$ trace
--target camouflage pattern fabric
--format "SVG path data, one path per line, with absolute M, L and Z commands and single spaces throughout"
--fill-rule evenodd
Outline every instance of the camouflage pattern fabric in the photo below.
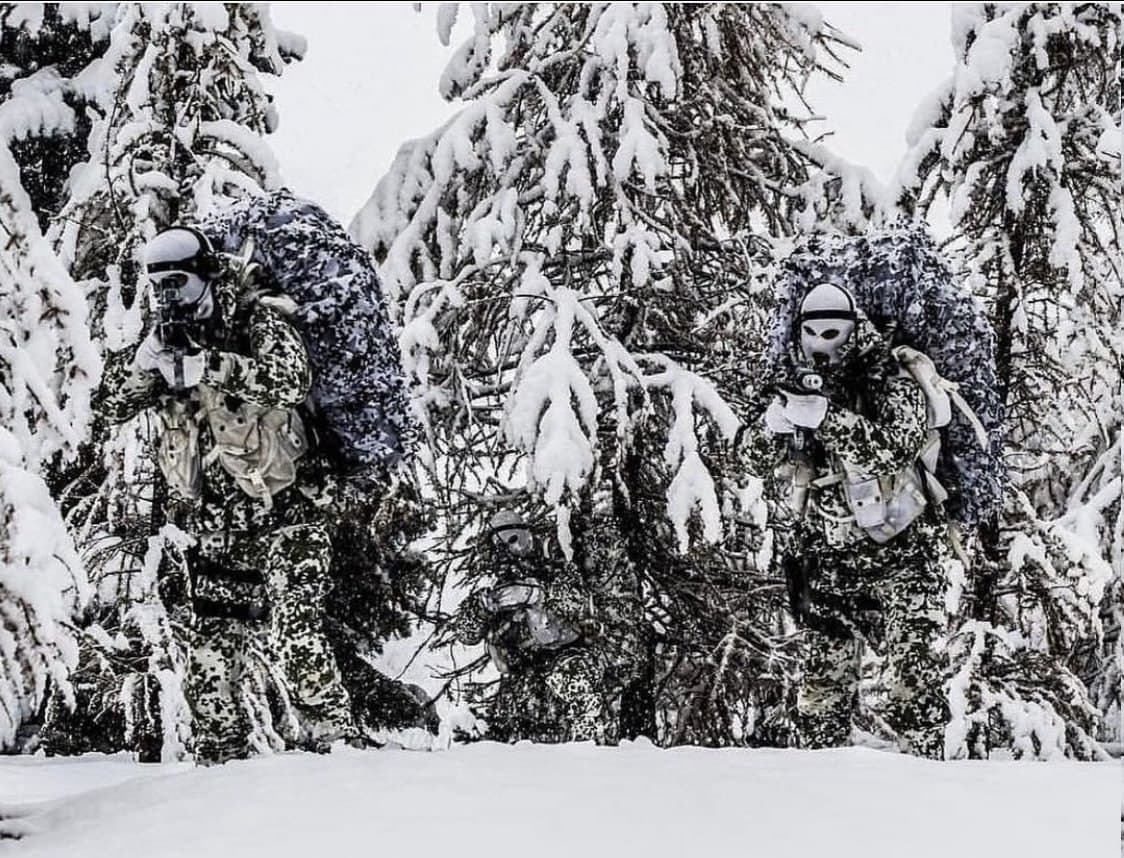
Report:
M 373 261 L 368 252 L 350 238 L 342 226 L 316 205 L 282 189 L 259 196 L 248 196 L 220 210 L 198 225 L 220 252 L 240 257 L 249 242 L 262 289 L 289 297 L 296 303 L 292 321 L 305 337 L 313 370 L 310 392 L 325 432 L 332 435 L 333 446 L 352 472 L 389 470 L 417 442 L 420 433 L 409 409 L 397 342 L 387 317 Z
M 803 747 L 821 747 L 846 744 L 851 734 L 851 717 L 858 687 L 860 646 L 863 641 L 884 650 L 887 675 L 886 719 L 918 755 L 941 757 L 946 708 L 943 692 L 946 665 L 937 645 L 944 630 L 944 598 L 948 583 L 943 561 L 948 535 L 940 511 L 931 508 L 902 533 L 881 546 L 856 526 L 841 482 L 810 488 L 803 509 L 794 509 L 785 549 L 791 557 L 816 559 L 794 611 L 804 627 L 802 646 L 802 679 L 798 697 L 798 734 Z M 836 473 L 840 459 L 858 471 L 879 476 L 895 474 L 914 462 L 927 437 L 926 399 L 919 385 L 899 368 L 885 340 L 861 313 L 843 366 L 829 375 L 826 392 L 831 400 L 825 418 L 813 433 L 808 478 L 821 479 Z M 738 452 L 747 471 L 765 479 L 777 468 L 791 472 L 789 435 L 771 435 L 762 423 L 747 423 L 738 442 Z
M 220 762 L 249 756 L 250 722 L 239 692 L 242 668 L 245 664 L 252 633 L 246 622 L 232 618 L 196 618 L 188 634 L 189 660 L 185 678 L 184 693 L 192 709 L 194 754 L 200 762 Z
M 192 572 L 195 619 L 187 691 L 194 714 L 197 755 L 203 759 L 222 759 L 246 754 L 244 705 L 239 699 L 239 677 L 250 640 L 265 631 L 272 661 L 281 663 L 291 698 L 307 721 L 310 740 L 327 739 L 352 731 L 347 695 L 322 628 L 322 610 L 332 550 L 322 511 L 336 490 L 328 461 L 316 451 L 297 460 L 296 482 L 266 502 L 243 491 L 218 458 L 209 456 L 214 442 L 202 408 L 200 388 L 177 393 L 170 390 L 159 375 L 134 368 L 126 354 L 111 357 L 97 403 L 108 418 L 121 423 L 149 407 L 157 410 L 164 432 L 189 421 L 197 431 L 174 436 L 197 439 L 197 449 L 179 448 L 177 455 L 199 457 L 203 471 L 201 491 L 196 497 L 169 484 L 169 517 L 199 540 Z M 200 386 L 221 394 L 233 415 L 242 403 L 294 411 L 306 401 L 310 383 L 310 366 L 302 338 L 279 307 L 260 300 L 247 301 L 232 278 L 215 281 L 217 316 L 200 325 L 194 339 L 208 351 L 208 366 Z
M 494 578 L 494 588 L 473 592 L 464 600 L 451 624 L 456 638 L 469 646 L 483 642 L 501 675 L 497 690 L 481 708 L 492 738 L 502 741 L 530 740 L 547 743 L 594 740 L 600 743 L 616 742 L 617 733 L 605 693 L 608 659 L 599 646 L 590 589 L 571 564 L 545 562 L 541 556 L 519 557 L 488 539 L 482 549 L 485 565 Z M 543 595 L 537 609 L 550 615 L 560 626 L 578 631 L 578 639 L 557 648 L 540 646 L 530 632 L 526 608 L 489 609 L 486 595 L 490 590 L 521 583 L 540 585 Z
M 545 671 L 544 683 L 559 703 L 564 724 L 564 737 L 558 741 L 593 741 L 602 744 L 615 742 L 617 736 L 607 721 L 606 704 L 601 688 L 605 671 L 595 653 L 580 647 L 576 647 L 557 656 Z
M 202 574 L 193 574 L 194 633 L 188 675 L 188 698 L 193 708 L 196 754 L 206 759 L 221 759 L 244 754 L 248 729 L 238 678 L 248 655 L 247 647 L 266 629 L 267 649 L 286 680 L 286 688 L 307 723 L 307 741 L 312 745 L 351 735 L 353 731 L 350 704 L 329 645 L 320 628 L 332 549 L 326 531 L 321 525 L 307 524 L 282 528 L 257 538 L 247 535 L 224 545 L 202 545 L 197 562 Z M 254 573 L 260 573 L 260 586 L 249 582 Z
M 945 596 L 947 581 L 942 562 L 943 525 L 930 520 L 916 522 L 906 531 L 882 547 L 872 543 L 849 550 L 835 550 L 824 544 L 809 544 L 806 549 L 818 555 L 817 570 L 809 582 L 809 602 L 815 617 L 805 627 L 801 643 L 802 677 L 797 700 L 798 737 L 803 747 L 820 748 L 848 744 L 851 733 L 851 717 L 858 688 L 860 648 L 862 641 L 884 652 L 885 720 L 916 754 L 937 759 L 943 758 L 943 734 L 948 715 L 943 683 L 947 671 L 946 656 L 940 642 L 945 630 Z
M 495 691 L 478 709 L 489 727 L 488 736 L 496 741 L 513 742 L 524 740 L 548 744 L 576 741 L 594 741 L 600 744 L 613 744 L 619 739 L 615 717 L 604 690 L 605 665 L 602 657 L 592 648 L 576 645 L 548 655 L 502 676 Z

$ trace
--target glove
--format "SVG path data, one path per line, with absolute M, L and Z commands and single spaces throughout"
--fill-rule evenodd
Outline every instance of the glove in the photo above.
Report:
M 146 338 L 138 349 L 134 359 L 134 365 L 142 370 L 158 372 L 164 379 L 168 386 L 177 389 L 175 353 L 161 342 L 156 331 L 152 331 Z M 183 389 L 193 388 L 201 382 L 207 363 L 207 357 L 205 351 L 199 351 L 193 354 L 184 354 L 182 359 Z
M 532 638 L 540 647 L 555 648 L 572 643 L 580 637 L 580 632 L 548 612 L 532 607 L 527 611 L 526 618 L 527 626 Z
M 521 584 L 513 584 L 495 588 L 490 591 L 490 602 L 498 608 L 507 608 L 520 607 L 538 603 L 541 598 L 541 590 L 537 585 Z
M 828 401 L 826 397 L 816 394 L 806 394 L 790 392 L 786 392 L 783 414 L 788 421 L 796 426 L 809 429 L 815 429 L 819 427 L 827 413 Z
M 140 345 L 134 355 L 133 364 L 136 368 L 146 371 L 157 371 L 162 354 L 166 349 L 155 330 L 152 330 Z
M 795 430 L 794 424 L 785 416 L 785 406 L 781 397 L 777 396 L 769 405 L 764 416 L 765 425 L 769 431 L 775 434 L 792 434 Z

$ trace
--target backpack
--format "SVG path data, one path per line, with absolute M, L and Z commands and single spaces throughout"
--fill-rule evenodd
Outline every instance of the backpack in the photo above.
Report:
M 873 324 L 889 338 L 891 347 L 902 366 L 922 387 L 928 400 L 930 429 L 939 435 L 939 448 L 927 443 L 921 468 L 933 476 L 947 496 L 943 506 L 950 521 L 969 531 L 996 512 L 1001 501 L 1004 471 L 1001 455 L 1002 410 L 997 385 L 994 334 L 980 300 L 954 278 L 926 229 L 917 223 L 901 222 L 857 236 L 818 234 L 799 239 L 781 265 L 777 283 L 777 305 L 769 340 L 768 367 L 774 377 L 792 377 L 795 367 L 793 335 L 798 308 L 808 289 L 827 280 L 845 285 Z
M 396 338 L 389 324 L 372 258 L 323 209 L 284 190 L 244 198 L 204 219 L 198 226 L 218 251 L 244 267 L 254 266 L 265 289 L 292 299 L 291 317 L 305 340 L 312 370 L 310 407 L 322 435 L 347 476 L 359 478 L 392 469 L 415 443 L 418 431 L 410 412 Z

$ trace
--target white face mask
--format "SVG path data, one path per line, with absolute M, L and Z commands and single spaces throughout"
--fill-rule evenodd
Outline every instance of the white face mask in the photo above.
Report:
M 843 349 L 854 331 L 855 323 L 853 319 L 843 318 L 818 318 L 816 319 L 802 319 L 800 323 L 800 338 L 801 348 L 805 359 L 814 364 L 821 363 L 836 365 L 841 362 Z
M 498 545 L 504 548 L 513 555 L 519 557 L 524 557 L 531 554 L 534 546 L 532 534 L 528 528 L 515 526 L 505 526 L 494 533 L 493 538 Z
M 799 317 L 801 348 L 805 359 L 813 364 L 836 365 L 842 361 L 845 345 L 855 330 L 856 312 L 853 296 L 843 287 L 830 282 L 823 282 L 813 287 L 805 296 L 800 306 Z

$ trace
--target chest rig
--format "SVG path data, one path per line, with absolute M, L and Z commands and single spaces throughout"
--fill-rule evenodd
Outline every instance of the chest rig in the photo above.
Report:
M 930 425 L 924 442 L 915 459 L 896 473 L 888 474 L 867 473 L 844 458 L 816 444 L 818 455 L 804 457 L 795 463 L 791 507 L 798 515 L 818 518 L 828 544 L 839 549 L 868 539 L 880 544 L 887 542 L 908 528 L 930 504 L 943 502 L 947 494 L 932 475 L 936 468 L 940 447 L 940 436 L 936 428 Z M 856 413 L 872 417 L 870 403 L 860 387 L 856 386 L 847 406 Z M 899 367 L 899 375 L 911 377 L 904 367 Z
M 303 420 L 295 409 L 281 409 L 255 404 L 225 393 L 203 382 L 193 389 L 190 396 L 171 400 L 161 414 L 163 425 L 158 450 L 157 461 L 172 490 L 187 499 L 198 499 L 202 494 L 204 473 L 216 462 L 244 493 L 271 508 L 274 496 L 296 482 L 299 461 L 308 451 L 309 435 Z M 226 335 L 220 338 L 219 348 L 228 351 L 240 351 L 235 332 L 248 327 L 248 311 L 259 298 L 251 291 L 248 297 L 235 306 L 231 324 L 225 326 Z
M 216 461 L 241 490 L 270 507 L 273 496 L 296 482 L 298 463 L 308 450 L 308 434 L 300 415 L 294 410 L 269 408 L 235 399 L 203 384 L 189 400 L 176 400 L 162 415 L 164 425 L 158 452 L 158 462 L 171 488 L 185 498 L 198 499 L 202 492 L 203 475 L 207 467 Z
M 893 350 L 900 376 L 908 378 L 920 388 L 926 403 L 926 437 L 914 460 L 895 474 L 867 474 L 853 467 L 840 456 L 828 456 L 830 473 L 817 477 L 811 466 L 798 467 L 794 475 L 792 505 L 798 513 L 806 512 L 809 503 L 814 503 L 821 518 L 836 526 L 836 537 L 847 543 L 864 536 L 882 545 L 905 530 L 931 506 L 940 506 L 949 495 L 936 476 L 942 443 L 941 430 L 951 422 L 953 409 L 959 410 L 973 429 L 981 446 L 986 449 L 988 441 L 985 429 L 958 391 L 956 385 L 942 378 L 927 355 L 909 347 L 899 346 Z M 821 501 L 823 491 L 839 486 L 847 506 L 843 515 L 832 514 Z M 861 396 L 855 403 L 856 410 L 862 411 Z

